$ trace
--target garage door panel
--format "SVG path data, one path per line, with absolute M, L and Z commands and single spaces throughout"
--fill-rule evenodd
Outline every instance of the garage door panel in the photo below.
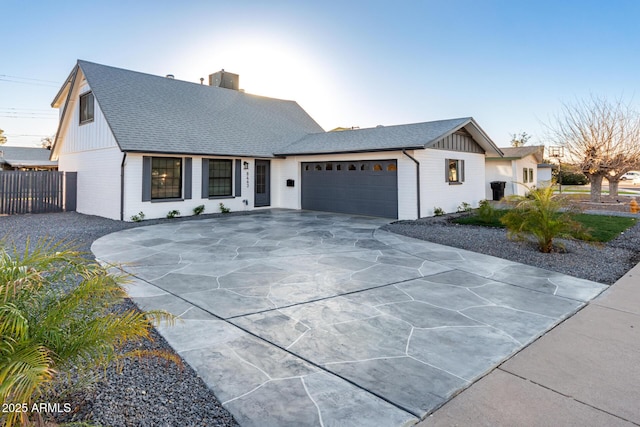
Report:
M 302 163 L 302 208 L 305 209 L 397 218 L 397 165 L 395 160 L 378 161 L 328 162 Z

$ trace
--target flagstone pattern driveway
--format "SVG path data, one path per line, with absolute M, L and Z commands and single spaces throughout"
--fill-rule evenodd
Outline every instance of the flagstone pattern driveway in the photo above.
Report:
M 327 425 L 395 426 L 412 425 L 599 294 L 604 285 L 488 256 L 396 235 L 378 228 L 389 221 L 383 219 L 304 211 L 268 210 L 253 214 L 164 224 L 125 230 L 100 238 L 91 247 L 98 260 L 109 263 L 126 263 L 124 269 L 134 277 L 127 291 L 142 309 L 165 309 L 181 318 L 175 325 L 157 327 L 172 347 L 195 369 L 242 426 Z

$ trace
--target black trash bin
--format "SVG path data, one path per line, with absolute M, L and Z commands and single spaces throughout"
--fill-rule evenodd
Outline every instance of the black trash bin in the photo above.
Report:
M 497 201 L 501 200 L 504 196 L 504 192 L 506 184 L 506 182 L 502 181 L 492 181 L 490 184 L 492 189 L 493 195 L 493 201 Z

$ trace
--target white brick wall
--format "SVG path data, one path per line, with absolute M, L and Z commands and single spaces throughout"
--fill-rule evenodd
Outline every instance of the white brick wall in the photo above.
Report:
M 165 201 L 142 201 L 142 164 L 143 154 L 129 153 L 126 160 L 124 203 L 124 220 L 129 221 L 131 217 L 143 211 L 146 219 L 166 217 L 167 213 L 172 210 L 178 210 L 182 216 L 191 216 L 195 207 L 201 205 L 205 206 L 205 213 L 220 213 L 220 202 L 233 211 L 253 210 L 253 190 L 254 186 L 253 177 L 254 164 L 253 159 L 241 158 L 241 164 L 246 160 L 249 164 L 249 171 L 241 170 L 241 197 L 230 197 L 211 199 L 201 197 L 202 181 L 202 156 L 166 156 L 171 157 L 192 157 L 192 198 L 187 200 Z M 235 195 L 235 180 L 232 184 L 232 191 Z M 183 161 L 183 191 L 184 189 L 184 159 Z M 243 204 L 243 200 L 248 200 L 248 205 Z M 231 174 L 235 178 L 235 169 Z M 236 161 L 232 161 L 233 169 Z M 247 171 L 249 180 L 247 185 Z M 152 155 L 156 157 L 162 157 L 159 155 Z
M 123 155 L 117 147 L 113 147 L 82 152 L 61 154 L 59 158 L 59 171 L 77 171 L 77 212 L 90 215 L 95 215 L 113 219 L 120 219 L 120 166 Z
M 529 191 L 526 187 L 531 187 L 537 185 L 538 177 L 537 162 L 534 156 L 530 155 L 522 159 L 510 160 L 493 160 L 487 161 L 486 183 L 485 190 L 488 199 L 492 199 L 492 190 L 490 186 L 490 182 L 495 181 L 506 181 L 505 192 L 505 196 L 514 195 L 514 194 L 523 196 Z M 524 183 L 523 168 L 533 169 L 534 177 L 533 182 Z
M 478 206 L 480 200 L 485 199 L 485 155 L 480 154 L 433 149 L 415 150 L 415 157 L 421 164 L 421 216 L 433 216 L 434 208 L 439 207 L 448 213 L 456 211 L 459 205 L 465 202 L 474 207 Z M 465 161 L 465 182 L 456 186 L 445 181 L 445 159 L 457 159 Z

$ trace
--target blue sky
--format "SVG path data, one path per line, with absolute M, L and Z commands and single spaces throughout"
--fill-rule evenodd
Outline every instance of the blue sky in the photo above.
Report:
M 37 145 L 43 136 L 55 134 L 58 119 L 50 103 L 78 59 L 159 75 L 174 74 L 177 79 L 196 82 L 221 68 L 240 74 L 240 84 L 247 92 L 297 101 L 326 131 L 339 126 L 369 127 L 472 116 L 499 146 L 509 146 L 510 134 L 524 131 L 533 135 L 532 143 L 545 143 L 543 124 L 560 111 L 562 103 L 592 95 L 624 99 L 637 106 L 636 88 L 640 71 L 640 1 L 451 0 L 397 1 L 192 1 L 138 0 L 101 2 L 0 0 L 0 125 L 12 145 Z

